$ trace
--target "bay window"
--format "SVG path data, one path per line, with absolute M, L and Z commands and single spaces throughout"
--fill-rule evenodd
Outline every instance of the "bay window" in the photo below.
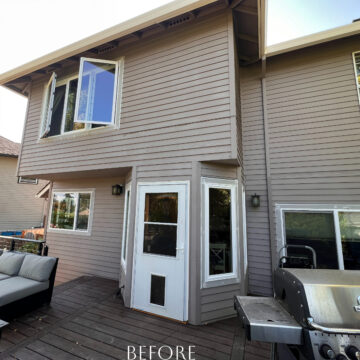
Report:
M 49 218 L 49 230 L 61 230 L 85 232 L 89 232 L 92 213 L 93 191 L 85 191 L 83 192 L 53 192 L 51 208 L 51 212 Z
M 237 206 L 237 180 L 229 180 L 202 178 L 202 203 L 203 209 L 202 213 L 203 241 L 203 278 L 204 286 L 217 285 L 238 280 L 238 255 Z
M 278 205 L 277 210 L 281 223 L 279 230 L 281 234 L 283 244 L 300 245 L 306 245 L 312 247 L 316 252 L 318 268 L 333 269 L 360 270 L 360 208 L 352 207 L 343 208 L 336 206 L 323 206 L 319 208 L 312 206 L 284 206 Z M 309 254 L 306 250 L 290 248 L 286 252 L 291 256 L 305 256 Z
M 110 125 L 115 125 L 115 115 L 117 94 L 118 74 L 121 61 L 113 61 L 81 58 L 79 74 L 70 77 L 66 77 L 58 79 L 56 73 L 53 73 L 46 87 L 45 92 L 43 115 L 43 119 L 40 134 L 41 138 L 49 137 L 57 135 L 61 135 L 79 130 L 87 130 Z

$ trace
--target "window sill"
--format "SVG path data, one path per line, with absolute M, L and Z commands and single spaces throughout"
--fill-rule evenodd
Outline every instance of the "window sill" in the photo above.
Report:
M 83 129 L 79 130 L 71 131 L 61 134 L 48 137 L 44 138 L 40 138 L 38 139 L 38 143 L 55 141 L 54 142 L 65 139 L 69 139 L 81 137 L 90 136 L 104 133 L 105 134 L 109 132 L 113 132 L 115 130 L 119 129 L 119 127 L 115 125 L 109 125 L 105 127 L 101 127 L 90 129 Z
M 91 235 L 91 231 L 70 230 L 66 229 L 62 229 L 48 228 L 47 231 L 47 233 L 57 233 L 62 234 L 73 235 L 78 236 L 76 235 L 85 236 L 89 236 Z
M 210 277 L 203 281 L 202 288 L 209 288 L 223 286 L 240 283 L 240 277 L 235 274 L 229 274 L 227 275 L 222 276 L 217 277 L 217 276 L 212 278 Z

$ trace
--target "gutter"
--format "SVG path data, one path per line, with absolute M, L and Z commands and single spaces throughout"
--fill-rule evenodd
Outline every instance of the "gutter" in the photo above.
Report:
M 360 34 L 360 22 L 356 22 L 349 24 L 338 27 L 302 37 L 265 47 L 264 56 L 269 57 L 285 53 L 304 48 L 324 43 L 343 38 L 355 35 Z

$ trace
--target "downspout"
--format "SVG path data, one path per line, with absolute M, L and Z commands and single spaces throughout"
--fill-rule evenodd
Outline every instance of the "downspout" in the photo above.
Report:
M 275 269 L 277 261 L 275 255 L 276 257 L 275 234 L 274 230 L 273 213 L 272 188 L 270 156 L 269 139 L 269 127 L 267 109 L 267 103 L 266 80 L 266 58 L 264 55 L 261 61 L 261 78 L 262 104 L 263 117 L 264 139 L 265 164 L 266 170 L 266 185 L 267 191 L 268 213 L 269 235 L 269 244 L 271 252 L 271 269 Z
M 262 96 L 263 123 L 264 133 L 264 147 L 265 157 L 266 179 L 267 198 L 268 206 L 268 215 L 269 237 L 269 246 L 271 253 L 271 276 L 272 274 L 272 270 L 277 267 L 277 260 L 275 236 L 275 229 L 273 217 L 272 185 L 271 175 L 270 152 L 269 130 L 269 126 L 267 108 L 266 65 L 267 67 L 266 56 L 266 34 L 267 13 L 268 9 L 266 0 L 258 0 L 258 22 L 259 44 L 259 57 L 261 60 L 261 76 L 260 76 Z

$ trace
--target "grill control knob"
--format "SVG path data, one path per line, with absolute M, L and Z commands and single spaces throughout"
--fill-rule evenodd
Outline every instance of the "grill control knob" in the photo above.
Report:
M 360 353 L 359 349 L 354 346 L 348 346 L 345 350 L 346 355 L 352 360 L 360 360 Z
M 322 345 L 320 349 L 320 353 L 323 358 L 328 359 L 335 359 L 335 354 L 331 347 L 327 345 Z

